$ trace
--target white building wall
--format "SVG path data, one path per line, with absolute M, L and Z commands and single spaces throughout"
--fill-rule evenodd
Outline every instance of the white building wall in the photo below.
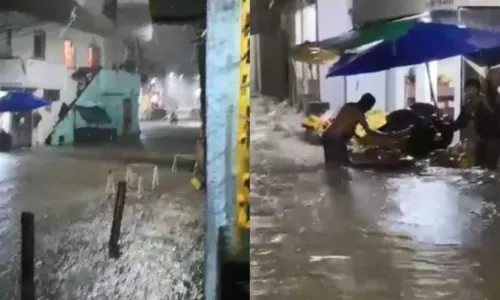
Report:
M 330 66 L 329 64 L 324 64 L 320 66 L 320 96 L 323 102 L 329 102 L 332 110 L 337 112 L 344 103 L 352 101 L 357 101 L 361 95 L 368 92 L 373 94 L 377 99 L 376 109 L 386 109 L 386 99 L 387 95 L 386 86 L 386 72 L 382 72 L 371 74 L 343 77 L 325 78 Z M 318 0 L 318 29 L 319 41 L 340 35 L 352 29 L 352 24 L 351 17 L 349 13 L 351 6 L 351 0 L 340 0 L 336 1 L 326 0 Z
M 74 43 L 76 68 L 88 66 L 88 49 L 91 44 L 101 47 L 101 63 L 104 68 L 111 68 L 113 64 L 124 62 L 126 55 L 126 48 L 121 41 L 110 38 L 104 38 L 97 35 L 76 30 L 71 28 L 67 29 L 57 24 L 51 23 L 45 23 L 14 32 L 12 40 L 12 56 L 21 60 L 0 60 L 0 73 L 6 76 L 0 75 L 0 87 L 18 87 L 37 88 L 36 96 L 43 96 L 43 89 L 55 89 L 60 90 L 60 99 L 52 103 L 51 107 L 37 110 L 42 116 L 42 120 L 33 133 L 32 145 L 43 145 L 46 137 L 50 134 L 54 125 L 58 118 L 59 111 L 63 103 L 70 104 L 76 97 L 77 83 L 70 78 L 75 69 L 66 67 L 64 63 L 64 40 L 69 39 Z M 32 59 L 34 52 L 34 33 L 37 29 L 46 31 L 46 51 L 44 60 Z
M 12 54 L 14 57 L 27 58 L 33 57 L 34 42 L 33 33 L 34 30 L 44 30 L 46 34 L 46 52 L 45 61 L 57 64 L 63 66 L 64 40 L 68 39 L 74 42 L 75 48 L 75 60 L 77 68 L 87 66 L 88 52 L 88 48 L 92 42 L 101 48 L 102 55 L 101 60 L 104 67 L 110 67 L 114 58 L 112 54 L 106 51 L 105 46 L 109 47 L 104 38 L 97 35 L 80 31 L 70 28 L 66 30 L 61 25 L 51 23 L 24 29 L 13 34 L 12 45 Z

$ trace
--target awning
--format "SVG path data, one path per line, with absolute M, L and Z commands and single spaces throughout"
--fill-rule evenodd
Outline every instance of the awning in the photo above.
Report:
M 149 8 L 152 21 L 156 23 L 165 24 L 183 24 L 199 22 L 205 20 L 207 12 L 207 0 L 192 0 L 188 1 L 184 0 L 149 0 Z
M 112 121 L 109 115 L 106 111 L 106 110 L 98 106 L 86 107 L 78 105 L 74 107 L 84 121 L 91 125 L 110 124 Z

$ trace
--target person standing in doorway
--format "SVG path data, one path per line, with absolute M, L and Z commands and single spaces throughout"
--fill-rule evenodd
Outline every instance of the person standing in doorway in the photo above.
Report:
M 491 169 L 496 169 L 500 155 L 500 99 L 494 83 L 490 80 L 488 80 L 485 94 L 481 93 L 481 82 L 477 79 L 468 79 L 465 85 L 464 92 L 466 100 L 457 119 L 454 122 L 452 126 L 454 131 L 466 128 L 471 121 L 473 121 L 477 140 L 474 153 L 476 164 L 481 167 Z

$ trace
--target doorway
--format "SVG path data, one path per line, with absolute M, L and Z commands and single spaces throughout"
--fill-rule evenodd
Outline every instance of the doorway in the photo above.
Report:
M 123 100 L 123 120 L 122 135 L 126 136 L 131 134 L 132 124 L 132 114 L 131 99 L 127 98 Z
M 10 114 L 11 116 L 8 133 L 12 136 L 12 147 L 17 148 L 30 147 L 32 146 L 33 130 L 33 124 L 36 123 L 33 119 L 34 116 L 31 110 L 26 112 L 8 112 L 5 114 Z M 14 88 L 2 87 L 1 90 L 4 91 L 19 92 L 23 92 L 32 94 L 35 93 L 36 89 L 30 88 Z

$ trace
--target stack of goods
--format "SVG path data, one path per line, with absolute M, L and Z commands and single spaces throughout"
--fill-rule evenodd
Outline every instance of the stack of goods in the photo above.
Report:
M 474 167 L 474 150 L 471 143 L 466 140 L 446 149 L 434 151 L 431 155 L 431 162 L 436 165 L 443 167 L 464 169 L 468 169 Z
M 349 149 L 351 162 L 355 164 L 388 165 L 398 165 L 404 162 L 410 162 L 414 159 L 407 157 L 401 152 L 401 145 L 394 143 L 394 139 L 377 136 L 368 136 L 363 128 L 359 124 L 356 129 L 356 137 L 350 140 Z M 369 126 L 373 129 L 378 129 L 386 124 L 386 113 L 379 110 L 372 110 L 365 115 Z

